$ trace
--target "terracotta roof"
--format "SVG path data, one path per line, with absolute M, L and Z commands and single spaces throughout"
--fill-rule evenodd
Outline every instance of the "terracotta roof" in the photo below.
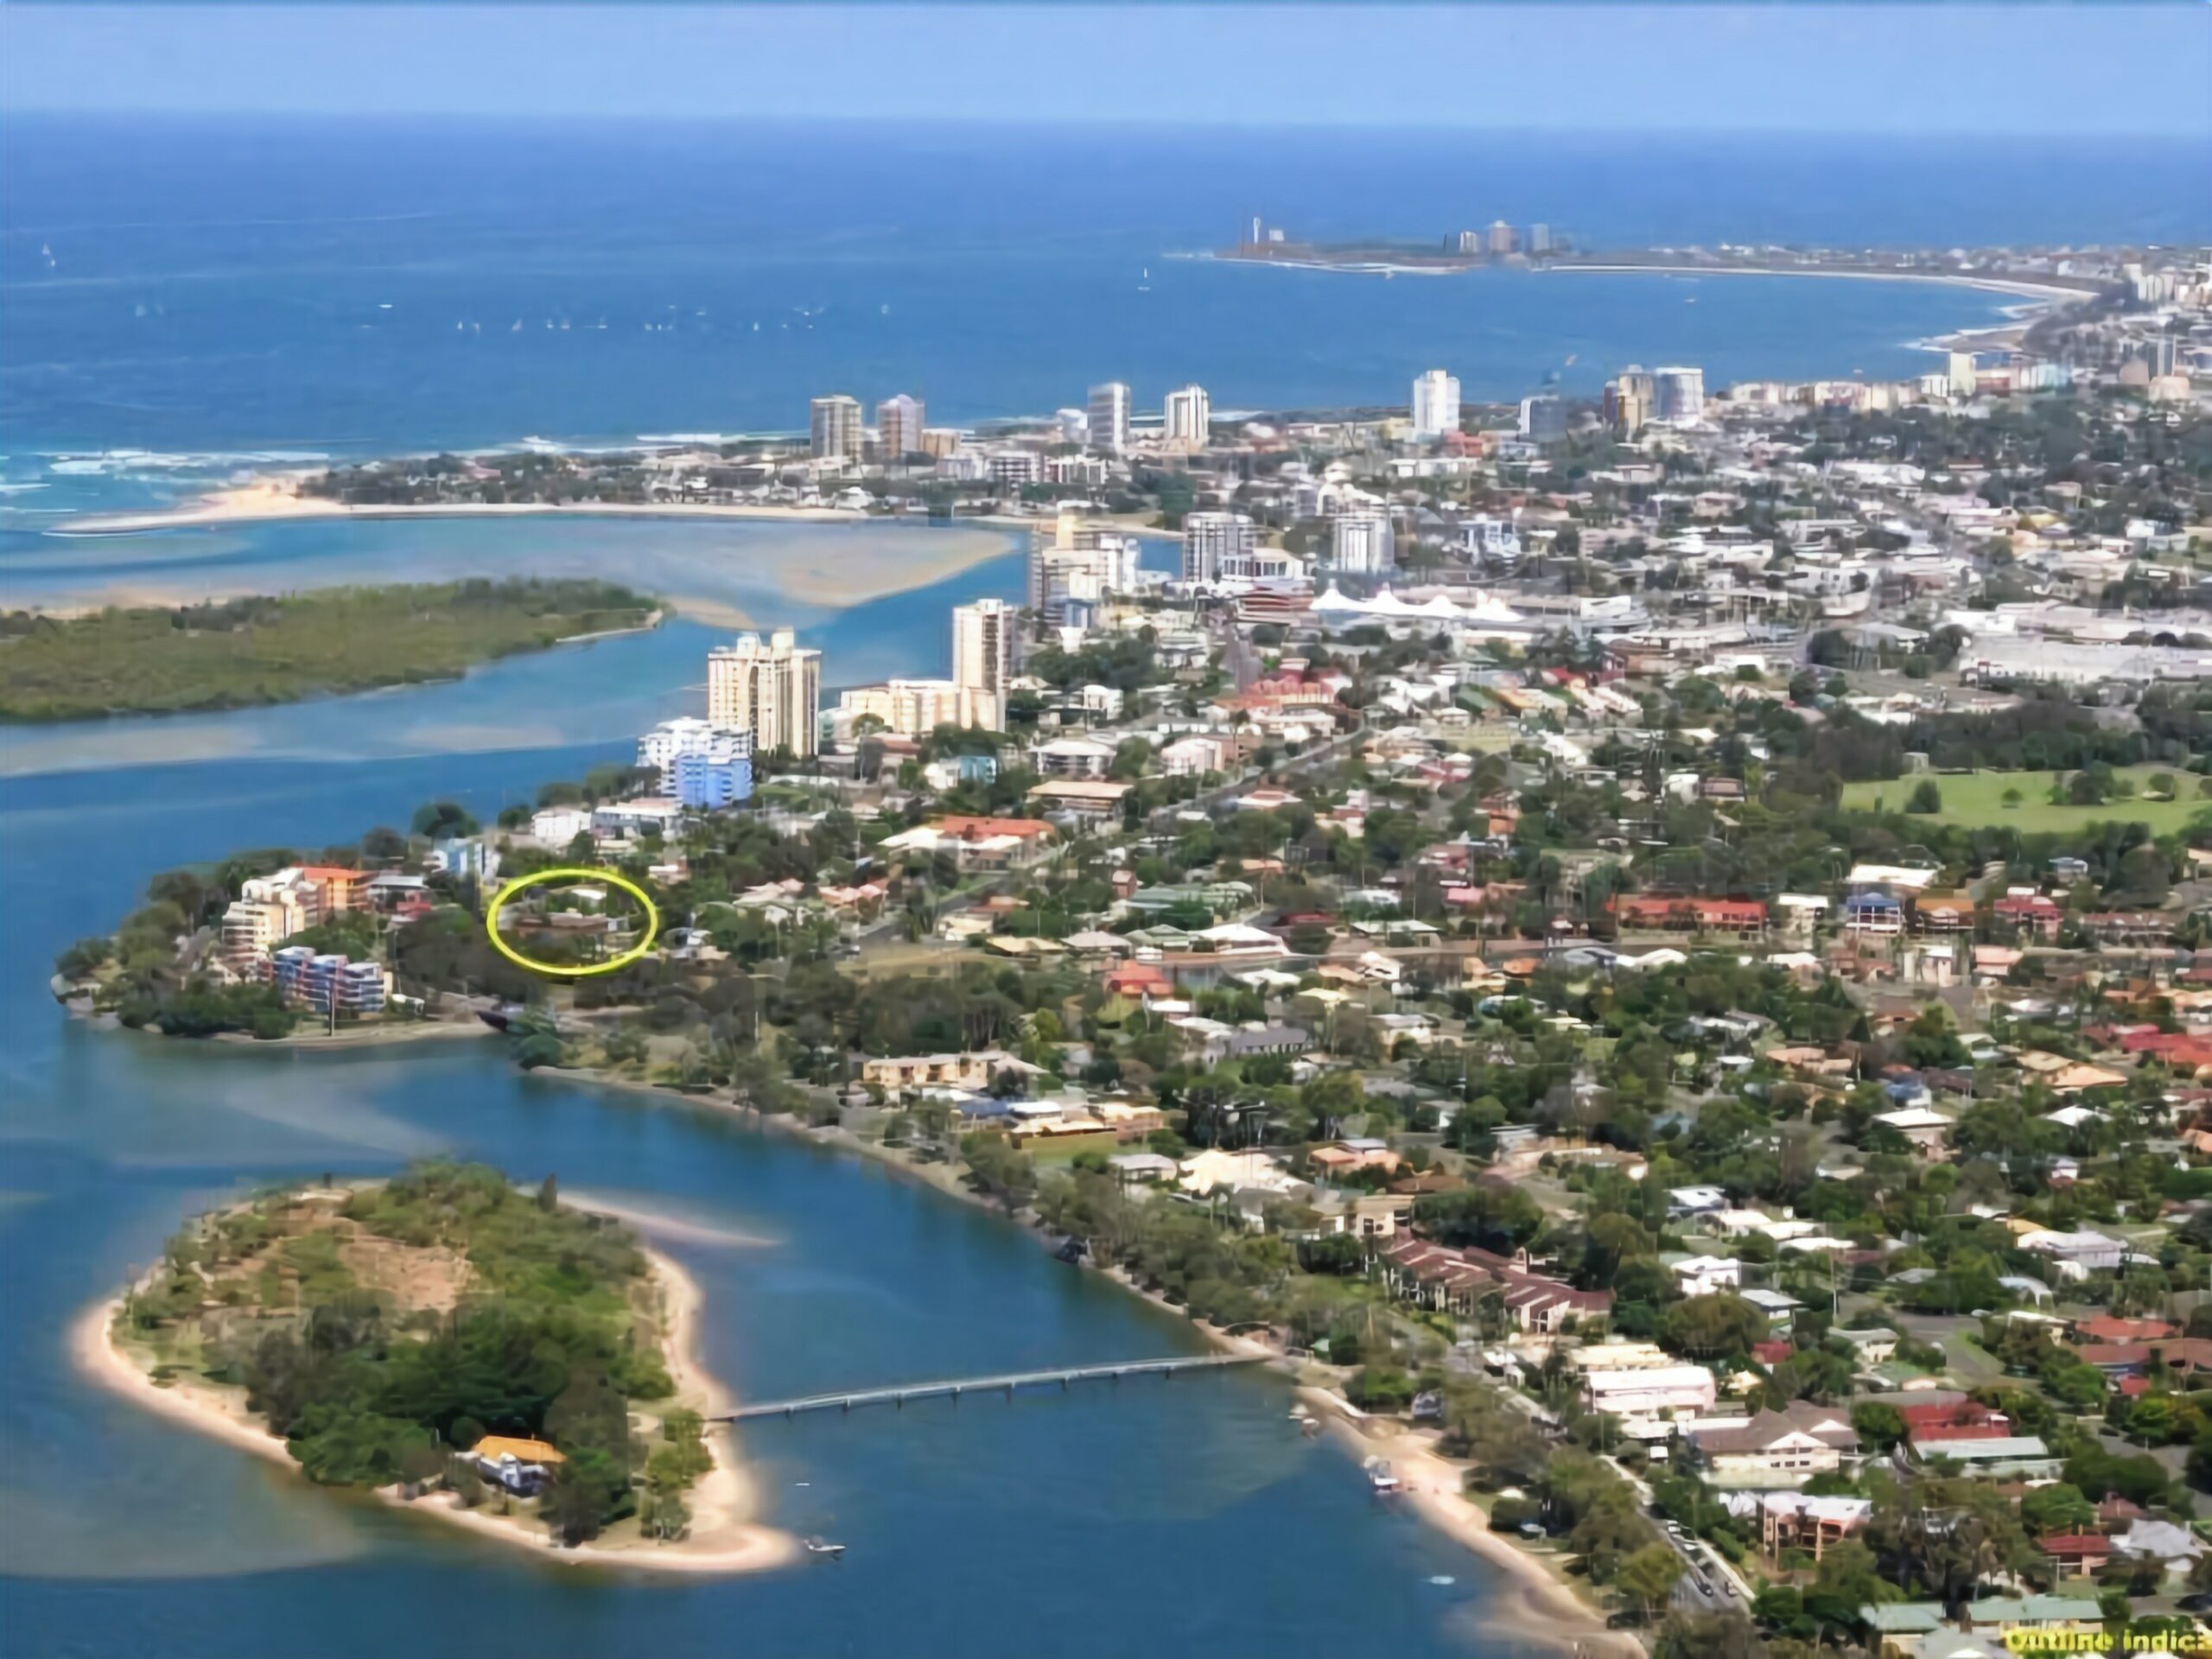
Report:
M 1044 821 L 1022 818 L 953 816 L 935 821 L 929 827 L 939 835 L 972 841 L 1004 836 L 1028 839 L 1052 833 L 1052 826 Z
M 549 1443 L 537 1439 L 486 1434 L 471 1449 L 471 1455 L 494 1461 L 504 1456 L 512 1456 L 522 1463 L 558 1464 L 565 1461 L 563 1454 Z

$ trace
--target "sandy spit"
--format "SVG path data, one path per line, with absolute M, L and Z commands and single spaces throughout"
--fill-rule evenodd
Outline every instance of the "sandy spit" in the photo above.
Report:
M 534 1523 L 462 1509 L 447 1494 L 408 1502 L 392 1487 L 378 1491 L 378 1498 L 397 1508 L 428 1515 L 554 1563 L 690 1575 L 758 1571 L 788 1566 L 800 1555 L 795 1538 L 756 1522 L 758 1493 L 725 1428 L 709 1427 L 716 1466 L 686 1495 L 694 1519 L 688 1537 L 670 1545 L 634 1539 L 566 1548 L 555 1548 Z M 286 1446 L 245 1409 L 244 1392 L 186 1380 L 160 1386 L 114 1337 L 124 1300 L 118 1296 L 92 1304 L 69 1327 L 70 1356 L 81 1376 L 151 1413 L 299 1474 Z M 677 1401 L 710 1416 L 730 1409 L 728 1391 L 700 1363 L 696 1345 L 702 1299 L 696 1282 L 671 1259 L 647 1250 L 661 1292 L 670 1372 L 677 1385 Z

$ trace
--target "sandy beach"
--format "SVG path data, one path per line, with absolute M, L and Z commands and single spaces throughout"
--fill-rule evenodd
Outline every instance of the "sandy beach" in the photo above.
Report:
M 1848 280 L 1930 283 L 2008 294 L 2054 302 L 2082 301 L 2095 297 L 2092 290 L 2061 283 L 1939 271 L 1850 270 L 1786 266 L 1682 265 L 1657 263 L 1623 263 L 1556 264 L 1546 267 L 1548 273 L 1649 274 L 1701 277 L 1710 276 L 1788 276 Z
M 1610 1654 L 1640 1659 L 1646 1650 L 1632 1634 L 1606 1630 L 1603 1618 L 1567 1586 L 1546 1562 L 1490 1529 L 1486 1516 L 1461 1496 L 1463 1468 L 1436 1453 L 1430 1435 L 1368 1418 L 1330 1390 L 1308 1386 L 1299 1389 L 1299 1396 L 1327 1427 L 1331 1434 L 1359 1457 L 1377 1456 L 1388 1461 L 1402 1483 L 1402 1498 L 1425 1523 L 1503 1570 L 1514 1582 L 1514 1591 L 1485 1611 L 1485 1624 L 1520 1640 L 1545 1643 L 1593 1659 Z
M 378 504 L 348 503 L 303 493 L 302 485 L 315 473 L 264 474 L 169 506 L 134 512 L 89 514 L 66 519 L 46 532 L 59 537 L 87 537 L 136 534 L 170 529 L 290 520 L 342 519 L 528 518 L 619 518 L 855 526 L 900 522 L 855 510 L 741 504 L 561 502 Z M 960 523 L 986 527 L 1029 529 L 1050 520 L 1010 515 L 991 515 L 963 519 Z
M 448 1493 L 408 1501 L 394 1488 L 380 1489 L 376 1497 L 395 1508 L 423 1514 L 557 1564 L 683 1574 L 726 1573 L 763 1570 L 790 1565 L 801 1553 L 791 1535 L 755 1522 L 759 1495 L 725 1428 L 709 1427 L 715 1466 L 685 1495 L 694 1519 L 686 1538 L 662 1545 L 635 1536 L 556 1548 L 531 1519 L 512 1520 L 463 1508 Z M 92 1304 L 71 1325 L 67 1342 L 79 1375 L 156 1415 L 284 1468 L 303 1480 L 285 1444 L 245 1408 L 244 1392 L 181 1377 L 161 1385 L 115 1336 L 123 1300 L 118 1296 Z M 671 1258 L 647 1250 L 661 1294 L 668 1365 L 677 1394 L 668 1404 L 689 1406 L 710 1417 L 731 1408 L 728 1392 L 700 1363 L 696 1345 L 702 1299 L 696 1285 Z
M 302 474 L 267 475 L 160 510 L 68 518 L 47 532 L 62 538 L 130 537 L 195 527 L 208 530 L 302 520 L 562 521 L 568 524 L 618 520 L 785 526 L 793 533 L 766 547 L 737 549 L 709 538 L 632 550 L 624 578 L 659 595 L 673 610 L 708 626 L 740 631 L 773 625 L 780 601 L 830 612 L 939 583 L 1019 548 L 1007 531 L 1035 527 L 1025 518 L 975 518 L 940 526 L 829 510 L 674 504 L 654 505 L 442 504 L 419 506 L 357 507 L 299 494 Z M 433 579 L 368 552 L 324 557 L 273 580 L 267 564 L 207 562 L 189 541 L 154 542 L 126 574 L 102 581 L 94 574 L 76 585 L 10 588 L 0 578 L 0 603 L 62 617 L 111 607 L 157 607 L 232 599 L 270 592 Z M 486 549 L 440 563 L 435 576 L 607 575 L 604 548 L 569 536 L 556 543 Z

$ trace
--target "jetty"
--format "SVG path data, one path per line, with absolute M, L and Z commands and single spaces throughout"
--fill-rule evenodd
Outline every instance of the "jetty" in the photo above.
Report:
M 1064 1389 L 1081 1382 L 1115 1381 L 1146 1375 L 1171 1378 L 1179 1373 L 1256 1363 L 1266 1355 L 1217 1354 L 1105 1363 L 1090 1365 L 982 1376 L 820 1394 L 744 1404 L 710 1421 L 733 1422 L 832 1410 L 848 1411 L 868 1406 L 887 1404 L 901 1407 L 911 1402 L 933 1398 L 959 1398 L 969 1394 L 1003 1394 L 1011 1398 L 1018 1390 L 1057 1385 Z

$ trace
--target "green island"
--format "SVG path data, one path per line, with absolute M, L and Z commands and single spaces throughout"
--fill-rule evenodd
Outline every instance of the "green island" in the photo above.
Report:
M 316 1484 L 365 1489 L 518 1539 L 651 1559 L 668 1551 L 693 1567 L 740 1567 L 774 1536 L 741 1525 L 734 1471 L 720 1467 L 707 1440 L 707 1413 L 720 1408 L 710 1382 L 678 1386 L 692 1291 L 675 1267 L 649 1255 L 618 1221 L 562 1205 L 553 1176 L 531 1194 L 486 1166 L 429 1160 L 386 1181 L 287 1186 L 198 1217 L 168 1240 L 160 1265 L 105 1310 L 85 1363 L 175 1417 L 264 1453 L 277 1448 Z
M 653 599 L 619 585 L 588 579 L 524 579 L 334 588 L 280 596 L 255 596 L 181 607 L 114 607 L 67 619 L 22 610 L 0 615 L 0 721 L 49 721 L 132 714 L 225 710 L 455 677 L 474 665 L 587 636 L 653 626 L 658 617 Z

